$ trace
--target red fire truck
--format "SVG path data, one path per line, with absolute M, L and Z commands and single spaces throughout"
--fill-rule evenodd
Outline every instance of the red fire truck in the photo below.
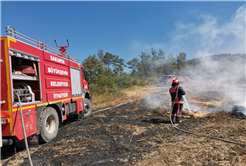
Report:
M 174 75 L 163 75 L 162 78 L 162 80 L 161 80 L 164 85 L 171 85 L 173 80 L 176 76 Z
M 26 36 L 18 32 L 13 27 L 10 26 L 6 27 L 7 36 L 1 37 L 1 101 L 1 112 L 2 144 L 10 144 L 14 141 L 17 142 L 24 139 L 20 110 L 22 110 L 24 125 L 27 137 L 37 133 L 41 141 L 48 142 L 55 138 L 57 135 L 60 122 L 61 123 L 69 117 L 74 116 L 80 117 L 85 116 L 89 116 L 92 112 L 91 97 L 89 91 L 89 84 L 87 78 L 87 72 L 84 67 L 79 64 L 79 61 L 66 54 L 66 46 L 61 46 L 59 51 L 41 42 Z
M 183 83 L 189 80 L 189 77 L 185 76 L 181 76 L 171 75 L 163 75 L 162 78 L 161 82 L 165 85 L 171 85 L 173 81 L 174 78 L 175 80 L 175 78 L 179 80 L 179 82 L 182 82 Z

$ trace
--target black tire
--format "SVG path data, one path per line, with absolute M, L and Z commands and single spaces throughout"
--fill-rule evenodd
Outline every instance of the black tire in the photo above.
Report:
M 56 111 L 53 107 L 46 107 L 42 112 L 40 118 L 40 124 L 39 122 L 40 130 L 40 136 L 41 142 L 49 142 L 55 138 L 57 136 L 58 132 L 59 124 L 59 120 L 58 115 Z
M 87 98 L 84 98 L 84 117 L 87 117 L 91 115 L 92 113 L 92 105 L 91 101 Z
M 74 114 L 73 118 L 74 116 L 74 119 L 82 119 L 84 116 L 84 112 L 80 111 L 79 114 Z

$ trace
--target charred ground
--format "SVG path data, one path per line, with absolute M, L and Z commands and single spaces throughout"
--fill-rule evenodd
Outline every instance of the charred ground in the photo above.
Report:
M 172 127 L 169 118 L 169 103 L 164 98 L 168 98 L 168 94 L 165 88 L 156 87 L 155 90 L 144 89 L 139 91 L 133 95 L 128 94 L 128 98 L 122 99 L 118 106 L 107 108 L 100 108 L 99 104 L 94 110 L 94 114 L 90 117 L 83 119 L 66 121 L 59 129 L 59 133 L 55 140 L 45 144 L 40 145 L 38 149 L 32 149 L 32 156 L 33 164 L 39 166 L 48 165 L 52 166 L 59 165 L 128 165 L 224 165 L 246 165 L 246 147 L 194 135 L 181 132 Z M 212 105 L 205 104 L 204 107 L 216 109 L 217 113 L 209 114 L 193 113 L 183 112 L 183 122 L 178 127 L 182 129 L 202 134 L 205 134 L 238 142 L 246 143 L 246 120 L 233 117 L 228 113 Z M 29 165 L 24 150 L 3 160 L 3 166 L 14 165 Z M 200 102 L 209 102 L 208 98 L 202 97 Z M 166 101 L 158 106 L 154 100 Z M 218 94 L 212 91 L 208 93 Z M 149 101 L 153 101 L 152 105 Z

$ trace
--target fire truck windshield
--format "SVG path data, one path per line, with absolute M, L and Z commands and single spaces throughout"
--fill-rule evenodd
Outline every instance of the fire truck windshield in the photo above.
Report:
M 81 68 L 82 72 L 83 78 L 84 79 L 88 82 L 87 77 L 87 71 L 86 73 L 85 69 Z
M 162 76 L 162 80 L 166 80 L 172 78 L 176 77 L 174 76 L 176 75 L 165 75 L 167 76 Z

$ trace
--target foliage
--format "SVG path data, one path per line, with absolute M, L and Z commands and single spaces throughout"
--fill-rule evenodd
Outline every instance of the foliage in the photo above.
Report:
M 128 66 L 128 68 L 132 69 L 132 72 L 135 78 L 137 72 L 138 62 L 139 64 L 139 59 L 135 58 L 131 59 L 133 60 L 127 62 Z

